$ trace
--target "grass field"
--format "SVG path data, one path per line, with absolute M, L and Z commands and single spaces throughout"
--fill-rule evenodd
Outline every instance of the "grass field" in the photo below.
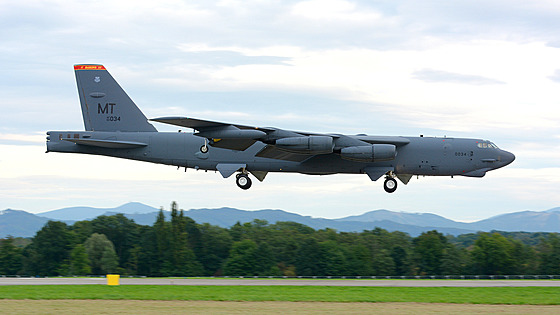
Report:
M 148 301 L 126 300 L 0 300 L 0 313 L 7 314 L 54 314 L 58 315 L 71 314 L 132 314 L 136 315 L 143 314 L 241 314 L 411 314 L 459 314 L 463 315 L 474 314 L 478 315 L 495 314 L 518 314 L 555 315 L 559 314 L 560 307 L 551 305 L 501 305 L 467 304 L 413 303 L 347 303 L 325 302 L 244 302 L 216 301 Z
M 537 305 L 560 305 L 560 287 L 554 287 L 391 287 L 347 287 L 283 286 L 178 286 L 132 285 L 109 286 L 103 285 L 59 285 L 17 286 L 0 286 L 0 299 L 15 300 L 148 300 L 175 301 L 248 301 L 255 302 L 272 301 L 295 302 L 404 302 L 427 303 L 484 304 Z

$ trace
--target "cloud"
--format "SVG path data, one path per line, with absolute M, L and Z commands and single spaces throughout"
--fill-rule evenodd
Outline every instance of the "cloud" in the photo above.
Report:
M 152 1 L 86 1 L 32 0 L 28 1 L 0 1 L 0 59 L 2 63 L 0 117 L 0 183 L 18 197 L 0 196 L 1 203 L 10 206 L 33 201 L 25 197 L 30 188 L 48 190 L 34 201 L 36 209 L 44 206 L 41 201 L 56 195 L 59 203 L 51 207 L 67 206 L 75 202 L 97 206 L 105 198 L 123 203 L 134 199 L 158 206 L 177 200 L 186 206 L 236 206 L 242 208 L 279 208 L 321 216 L 327 207 L 329 215 L 340 216 L 342 211 L 358 213 L 383 207 L 414 211 L 437 209 L 444 214 L 447 206 L 461 200 L 461 209 L 448 211 L 457 217 L 474 214 L 468 208 L 477 208 L 483 218 L 491 211 L 510 211 L 512 207 L 557 207 L 556 181 L 550 176 L 528 181 L 532 174 L 554 171 L 558 148 L 550 145 L 551 135 L 560 135 L 560 114 L 557 91 L 560 79 L 559 38 L 560 8 L 556 1 L 484 0 L 459 0 L 444 4 L 440 1 L 372 1 L 328 0 L 292 1 L 232 0 L 189 2 L 172 0 Z M 222 181 L 219 174 L 177 171 L 173 168 L 96 156 L 44 154 L 45 130 L 81 130 L 83 126 L 72 68 L 73 63 L 103 63 L 148 117 L 182 115 L 221 121 L 308 131 L 394 135 L 439 135 L 489 138 L 519 157 L 510 168 L 525 167 L 524 175 L 508 178 L 507 189 L 501 189 L 504 180 L 494 180 L 494 171 L 483 180 L 431 178 L 398 189 L 397 198 L 384 194 L 378 183 L 370 183 L 367 177 L 353 176 L 314 177 L 284 174 L 270 176 L 245 195 L 240 193 L 232 181 Z M 507 193 L 510 188 L 530 192 L 522 202 Z M 484 192 L 487 185 L 503 191 L 500 199 Z M 297 187 L 292 198 L 285 199 L 285 187 Z M 535 187 L 551 188 L 545 201 Z M 332 194 L 338 184 L 345 189 L 339 194 Z M 95 187 L 95 199 L 87 192 Z M 153 187 L 165 182 L 165 189 Z M 105 199 L 103 206 L 114 206 Z
M 413 74 L 413 78 L 427 82 L 444 83 L 452 83 L 463 84 L 480 85 L 505 84 L 498 80 L 497 80 L 481 76 L 473 75 L 469 75 L 449 72 L 429 69 L 422 69 L 424 70 L 415 71 Z
M 14 134 L 0 133 L 0 146 L 5 144 L 26 145 L 31 145 L 44 144 L 46 136 L 44 133 L 26 134 Z
M 556 70 L 555 73 L 551 76 L 549 76 L 549 79 L 555 82 L 556 82 L 560 83 L 560 69 L 558 70 Z
M 547 43 L 547 46 L 555 48 L 560 48 L 560 39 L 558 40 L 554 40 Z
M 203 64 L 215 66 L 235 66 L 257 64 L 286 65 L 290 58 L 271 56 L 250 56 L 244 55 L 238 52 L 230 51 L 212 51 L 210 52 L 185 52 L 183 55 L 184 60 L 183 64 Z
M 381 18 L 381 14 L 369 8 L 358 8 L 357 4 L 354 2 L 339 0 L 310 0 L 296 3 L 292 8 L 291 14 L 313 20 L 338 21 L 343 21 L 349 23 L 371 22 Z
M 253 51 L 252 53 L 246 54 L 249 50 L 236 47 L 213 47 L 203 44 L 186 43 L 178 45 L 178 49 L 182 51 L 181 57 L 183 61 L 182 64 L 186 64 L 190 65 L 195 64 L 200 64 L 214 66 L 229 66 L 231 67 L 243 65 L 261 65 L 265 64 L 274 65 L 288 65 L 291 58 L 282 56 L 271 56 L 263 55 L 262 53 Z

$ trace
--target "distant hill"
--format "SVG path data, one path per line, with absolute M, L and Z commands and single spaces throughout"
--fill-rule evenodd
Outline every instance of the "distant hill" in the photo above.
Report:
M 229 228 L 238 222 L 243 223 L 251 222 L 256 219 L 265 220 L 272 224 L 281 221 L 290 221 L 300 223 L 315 229 L 320 229 L 331 228 L 343 232 L 360 232 L 364 230 L 371 230 L 379 227 L 391 231 L 401 231 L 416 236 L 423 232 L 436 229 L 442 233 L 456 235 L 477 232 L 473 230 L 449 227 L 419 226 L 394 222 L 389 220 L 368 221 L 335 220 L 320 218 L 313 218 L 309 216 L 303 216 L 281 210 L 265 210 L 249 211 L 230 208 L 220 208 L 218 209 L 195 209 L 184 211 L 185 216 L 188 216 L 198 223 L 207 223 L 225 228 Z M 125 214 L 125 216 L 142 225 L 153 225 L 156 219 L 158 212 L 138 214 Z M 170 211 L 164 211 L 166 218 L 170 219 Z M 104 215 L 111 215 L 117 213 L 108 212 Z
M 476 229 L 483 230 L 517 231 L 536 232 L 560 232 L 560 207 L 543 212 L 527 211 L 505 214 L 493 217 L 473 223 L 471 223 Z
M 336 219 L 338 221 L 365 221 L 376 222 L 384 220 L 391 221 L 397 223 L 419 227 L 437 227 L 438 231 L 443 231 L 443 228 L 456 229 L 466 231 L 487 231 L 496 230 L 514 232 L 518 231 L 533 232 L 560 232 L 560 207 L 544 211 L 525 211 L 499 215 L 497 216 L 471 223 L 457 222 L 434 214 L 426 213 L 414 213 L 396 212 L 385 210 L 377 210 L 368 212 L 362 215 Z
M 104 208 L 82 207 L 72 207 L 38 213 L 37 216 L 58 220 L 71 220 L 75 221 L 91 219 L 109 212 L 113 213 L 134 214 L 150 213 L 159 211 L 159 209 L 137 202 L 131 202 L 115 208 Z
M 368 222 L 385 221 L 385 220 L 406 225 L 421 226 L 436 226 L 440 227 L 470 229 L 467 223 L 458 222 L 430 213 L 415 213 L 397 212 L 386 210 L 374 210 L 361 215 L 344 217 L 345 218 L 335 219 L 337 221 L 353 221 Z
M 316 229 L 332 228 L 344 232 L 360 232 L 364 230 L 371 230 L 378 227 L 391 231 L 403 231 L 415 237 L 423 232 L 435 229 L 444 234 L 458 235 L 480 231 L 498 230 L 512 232 L 518 231 L 535 232 L 560 232 L 560 207 L 544 211 L 525 211 L 500 215 L 476 222 L 469 223 L 457 222 L 431 213 L 410 213 L 385 210 L 375 210 L 359 215 L 335 219 L 314 218 L 280 210 L 265 210 L 249 211 L 230 208 L 208 209 L 193 209 L 185 211 L 185 215 L 190 217 L 198 223 L 207 223 L 223 227 L 230 227 L 238 222 L 244 223 L 259 219 L 274 223 L 280 221 L 291 221 L 303 224 Z M 10 210 L 0 211 L 0 238 L 9 235 L 26 237 L 33 236 L 49 219 L 60 220 L 72 224 L 74 221 L 92 219 L 100 215 L 109 215 L 120 213 L 142 225 L 153 225 L 159 210 L 141 203 L 128 203 L 115 208 L 74 207 L 44 212 L 35 215 L 24 211 Z M 165 211 L 166 216 L 169 220 L 170 212 Z
M 197 222 L 205 222 L 224 227 L 229 227 L 233 225 L 238 221 L 242 223 L 250 222 L 256 219 L 266 220 L 270 223 L 274 223 L 280 221 L 291 221 L 303 224 L 316 229 L 321 229 L 330 228 L 345 232 L 360 232 L 364 230 L 371 230 L 378 227 L 393 231 L 399 230 L 414 235 L 418 235 L 425 230 L 436 229 L 435 227 L 427 229 L 416 225 L 406 224 L 389 220 L 376 220 L 372 221 L 366 220 L 360 220 L 354 217 L 350 217 L 336 220 L 320 218 L 313 218 L 309 216 L 303 216 L 281 210 L 269 210 L 247 211 L 229 208 L 221 208 L 219 209 L 197 209 L 186 211 L 185 214 Z M 457 235 L 472 232 L 468 230 L 443 227 L 436 228 L 445 233 Z
M 40 230 L 49 219 L 40 217 L 24 211 L 7 209 L 0 212 L 0 238 L 10 235 L 16 237 L 33 237 L 37 231 Z

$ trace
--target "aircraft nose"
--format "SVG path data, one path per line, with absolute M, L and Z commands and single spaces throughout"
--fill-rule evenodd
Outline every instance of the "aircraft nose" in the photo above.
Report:
M 509 165 L 511 163 L 515 160 L 515 155 L 507 151 L 502 151 L 500 155 L 501 157 L 501 161 L 503 164 L 503 166 Z

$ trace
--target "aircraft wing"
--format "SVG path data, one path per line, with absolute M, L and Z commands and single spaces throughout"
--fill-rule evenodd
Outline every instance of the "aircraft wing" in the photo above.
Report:
M 349 136 L 337 134 L 322 134 L 292 131 L 273 128 L 265 128 L 212 121 L 183 117 L 163 117 L 150 120 L 173 125 L 195 129 L 195 135 L 208 139 L 210 146 L 234 150 L 244 151 L 258 141 L 268 144 L 255 155 L 259 157 L 297 162 L 302 162 L 316 155 L 334 153 L 336 148 L 344 158 L 368 162 L 373 161 L 373 152 L 382 159 L 395 158 L 395 147 L 408 144 L 410 140 L 403 137 L 357 135 L 358 136 Z M 370 176 L 377 175 L 371 172 Z
M 212 129 L 226 128 L 232 126 L 242 130 L 261 130 L 267 132 L 273 131 L 275 129 L 265 128 L 261 128 L 252 126 L 248 126 L 236 124 L 218 122 L 185 117 L 162 117 L 160 118 L 154 118 L 149 120 L 173 125 L 191 128 L 200 131 Z
M 356 139 L 372 144 L 392 144 L 398 146 L 406 145 L 406 144 L 410 143 L 410 140 L 406 138 L 397 136 L 374 136 L 360 135 L 355 137 L 358 138 Z
M 273 145 L 268 145 L 266 146 L 254 156 L 260 157 L 281 160 L 297 162 L 302 162 L 314 156 L 315 155 L 303 154 L 299 154 L 291 152 L 288 152 L 284 150 L 280 149 Z
M 197 130 L 196 135 L 210 139 L 214 139 L 211 143 L 212 146 L 222 148 L 241 151 L 245 150 L 255 143 L 257 139 L 267 135 L 268 132 L 274 131 L 273 129 L 218 122 L 184 117 L 163 117 L 150 120 L 168 124 L 190 128 Z

